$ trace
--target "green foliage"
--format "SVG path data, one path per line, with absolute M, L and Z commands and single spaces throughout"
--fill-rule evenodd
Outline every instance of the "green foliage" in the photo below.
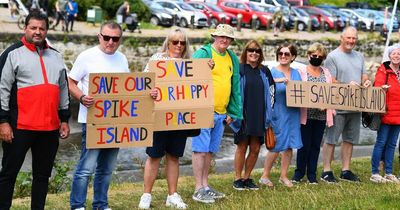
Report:
M 58 193 L 63 192 L 70 189 L 71 182 L 71 178 L 68 177 L 68 172 L 72 170 L 73 166 L 73 162 L 69 161 L 65 163 L 60 163 L 60 162 L 56 160 L 54 164 L 54 167 L 55 173 L 52 179 L 51 180 L 50 179 L 48 192 L 51 193 Z
M 30 196 L 32 183 L 32 173 L 30 172 L 20 172 L 17 177 L 14 190 L 14 198 L 17 198 Z
M 134 1 L 130 3 L 131 12 L 137 13 L 139 21 L 147 21 L 147 23 L 150 19 L 151 13 L 148 7 L 140 0 L 132 0 Z
M 308 2 L 312 5 L 326 4 L 333 5 L 341 7 L 343 7 L 345 6 L 347 2 L 368 2 L 371 7 L 374 8 L 381 8 L 387 6 L 393 6 L 394 2 L 394 0 L 328 0 L 330 1 L 322 0 L 311 0 Z

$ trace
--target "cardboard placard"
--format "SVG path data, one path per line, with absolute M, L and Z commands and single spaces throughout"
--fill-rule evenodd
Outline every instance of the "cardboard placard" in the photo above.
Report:
M 154 129 L 155 131 L 188 129 L 205 128 L 213 127 L 214 99 L 211 70 L 208 64 L 208 59 L 177 59 L 175 60 L 157 60 L 149 62 L 149 70 L 156 73 L 156 82 L 155 86 L 158 91 L 158 97 L 155 101 L 156 122 Z M 196 118 L 196 122 L 189 120 L 190 119 Z
M 87 148 L 106 148 L 135 147 L 150 146 L 152 145 L 154 117 L 155 117 L 154 108 L 154 101 L 150 96 L 150 91 L 155 85 L 155 73 L 97 73 L 89 75 L 89 93 L 95 100 L 94 105 L 88 108 L 87 121 Z
M 319 108 L 323 108 L 363 112 L 386 113 L 386 93 L 381 87 L 373 87 L 365 88 L 354 85 L 344 84 L 339 84 L 317 83 L 311 82 L 289 81 L 286 87 L 286 94 L 287 106 L 296 107 Z

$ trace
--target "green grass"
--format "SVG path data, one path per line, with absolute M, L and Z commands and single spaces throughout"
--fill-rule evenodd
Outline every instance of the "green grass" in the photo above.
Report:
M 210 205 L 198 203 L 194 202 L 191 198 L 194 187 L 194 177 L 180 177 L 179 182 L 178 190 L 184 200 L 189 206 L 190 209 L 201 209 L 205 210 L 218 209 L 304 209 L 400 209 L 400 185 L 392 184 L 376 184 L 369 181 L 370 171 L 371 166 L 369 158 L 354 159 L 352 163 L 352 169 L 362 178 L 362 183 L 357 184 L 353 183 L 343 182 L 336 184 L 327 184 L 320 182 L 320 185 L 309 185 L 305 183 L 301 183 L 290 189 L 287 188 L 276 182 L 279 176 L 279 169 L 275 168 L 272 173 L 272 180 L 275 184 L 274 189 L 263 188 L 258 191 L 235 191 L 232 187 L 233 173 L 213 175 L 210 176 L 210 185 L 219 190 L 227 194 L 226 198 L 219 200 L 214 204 Z M 136 209 L 143 189 L 141 183 L 125 183 L 123 184 L 112 184 L 109 193 L 109 202 L 110 206 L 113 210 Z M 153 209 L 165 209 L 165 201 L 167 194 L 167 187 L 166 180 L 156 180 L 153 191 Z M 69 193 L 55 195 L 53 194 L 48 196 L 46 209 L 69 209 Z M 29 198 L 13 200 L 14 209 L 29 209 Z M 253 176 L 257 181 L 261 174 L 261 170 L 257 170 L 253 172 Z M 339 163 L 334 163 L 334 170 L 336 176 L 340 170 Z M 90 206 L 92 196 L 92 189 L 90 189 L 88 202 Z M 396 161 L 394 165 L 396 166 L 394 171 L 398 171 L 398 162 Z M 293 173 L 294 169 L 290 168 L 290 177 Z M 317 171 L 321 173 L 321 167 Z

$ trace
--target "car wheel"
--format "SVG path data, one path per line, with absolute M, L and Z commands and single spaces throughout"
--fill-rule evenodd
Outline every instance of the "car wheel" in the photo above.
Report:
M 297 26 L 297 29 L 300 31 L 304 31 L 306 27 L 304 23 L 300 22 L 299 22 Z
M 219 21 L 215 18 L 211 18 L 210 23 L 212 25 L 217 26 L 219 23 Z
M 180 24 L 180 27 L 184 27 L 184 28 L 188 27 L 188 23 L 186 19 L 185 18 L 181 18 L 179 24 L 180 22 L 179 26 Z
M 159 25 L 160 22 L 158 18 L 154 16 L 152 18 L 151 16 L 150 22 L 151 24 L 156 26 Z

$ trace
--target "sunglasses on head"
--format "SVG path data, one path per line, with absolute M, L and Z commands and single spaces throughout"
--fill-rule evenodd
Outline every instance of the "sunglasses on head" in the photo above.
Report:
M 108 42 L 110 39 L 114 42 L 118 42 L 119 41 L 121 37 L 116 37 L 105 35 L 104 36 L 101 32 L 100 34 L 103 38 L 104 41 Z
M 259 48 L 249 48 L 248 47 L 247 52 L 251 53 L 255 53 L 254 52 L 259 54 L 263 51 Z
M 309 56 L 312 58 L 318 58 L 323 59 L 323 56 L 320 56 L 318 55 L 313 54 Z
M 178 45 L 178 43 L 183 46 L 187 45 L 186 44 L 186 41 L 173 40 L 170 42 L 174 45 Z
M 287 57 L 291 56 L 291 53 L 287 52 L 278 52 L 278 55 L 281 56 L 285 55 Z

